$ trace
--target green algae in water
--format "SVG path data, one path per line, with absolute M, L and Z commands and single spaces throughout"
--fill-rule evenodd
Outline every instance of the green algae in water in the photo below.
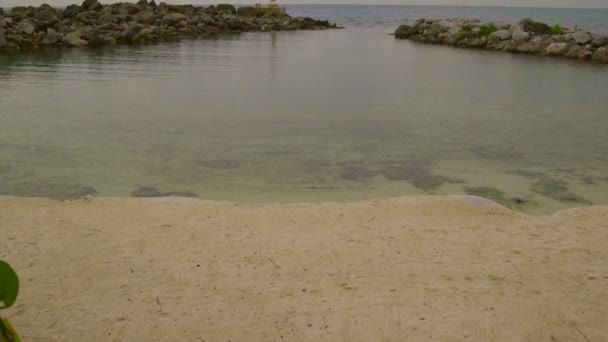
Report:
M 341 178 L 348 181 L 364 181 L 377 175 L 378 172 L 370 170 L 364 167 L 355 165 L 344 165 L 340 174 Z
M 533 184 L 531 190 L 544 196 L 550 198 L 554 199 L 561 202 L 572 203 L 592 204 L 590 201 L 575 194 L 569 191 L 567 187 L 565 182 L 561 180 L 549 177 L 544 177 L 537 182 Z
M 429 166 L 430 163 L 426 161 L 414 160 L 399 162 L 395 165 L 391 165 L 386 167 L 381 170 L 382 174 L 390 181 L 406 180 L 414 186 L 425 191 L 433 190 L 437 188 L 450 180 L 449 178 L 444 176 L 433 173 Z
M 509 173 L 517 175 L 524 177 L 528 179 L 541 179 L 547 176 L 544 173 L 536 171 L 519 169 L 518 170 L 514 170 Z
M 523 153 L 516 150 L 512 148 L 506 148 L 498 146 L 478 146 L 469 150 L 475 156 L 482 159 L 497 161 L 511 161 L 520 159 L 524 156 Z

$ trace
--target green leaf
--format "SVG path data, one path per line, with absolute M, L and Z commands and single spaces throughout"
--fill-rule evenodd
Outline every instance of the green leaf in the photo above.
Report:
M 0 260 L 0 305 L 3 301 L 6 308 L 7 308 L 12 306 L 16 301 L 19 290 L 19 281 L 17 276 L 14 270 L 4 261 Z
M 7 319 L 4 319 L 0 320 L 0 341 L 2 341 L 6 340 L 10 342 L 20 342 L 20 339 L 18 335 L 13 328 L 10 323 Z

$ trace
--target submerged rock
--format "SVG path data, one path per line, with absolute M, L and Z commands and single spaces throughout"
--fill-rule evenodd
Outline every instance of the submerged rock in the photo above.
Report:
M 172 197 L 170 196 L 179 197 L 197 197 L 196 193 L 189 191 L 176 191 L 162 192 L 156 188 L 151 186 L 141 186 L 131 192 L 131 197 L 145 198 L 162 197 Z
M 406 180 L 414 186 L 425 191 L 433 190 L 447 182 L 449 178 L 434 173 L 430 168 L 430 163 L 425 161 L 413 160 L 396 163 L 390 163 L 392 164 L 382 169 L 381 172 L 388 180 L 393 181 Z
M 482 159 L 504 161 L 508 161 L 522 158 L 524 154 L 512 148 L 507 148 L 496 146 L 479 146 L 471 149 L 470 150 L 475 156 Z
M 17 182 L 4 182 L 0 183 L 0 195 L 27 197 L 38 197 L 55 199 L 60 200 L 72 200 L 82 198 L 88 195 L 96 194 L 97 192 L 94 187 L 84 185 L 64 183 L 58 183 L 39 180 L 40 181 Z
M 131 197 L 142 197 L 146 198 L 153 197 L 162 197 L 163 193 L 158 190 L 157 188 L 149 186 L 141 186 L 131 192 Z
M 214 169 L 233 170 L 238 169 L 240 166 L 238 162 L 229 160 L 208 160 L 206 161 L 201 161 L 200 163 L 204 166 L 208 168 Z
M 373 177 L 377 175 L 377 172 L 369 170 L 363 167 L 354 165 L 344 165 L 340 174 L 341 178 L 348 181 L 361 181 L 366 180 Z
M 548 177 L 544 177 L 537 182 L 533 184 L 531 190 L 544 196 L 550 198 L 554 199 L 561 202 L 575 203 L 588 204 L 592 203 L 588 200 L 583 198 L 569 191 L 567 187 L 565 182 L 561 180 Z

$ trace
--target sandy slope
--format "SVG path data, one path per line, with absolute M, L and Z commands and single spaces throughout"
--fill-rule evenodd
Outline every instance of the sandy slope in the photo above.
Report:
M 35 199 L 0 199 L 0 257 L 12 263 L 22 278 L 22 293 L 15 308 L 1 313 L 10 317 L 25 341 L 439 341 L 608 341 L 608 207 L 594 207 L 564 211 L 552 216 L 528 216 L 517 214 L 475 197 L 410 197 L 346 204 L 256 204 L 240 205 L 176 199 L 95 199 L 92 203 L 78 202 L 65 203 Z

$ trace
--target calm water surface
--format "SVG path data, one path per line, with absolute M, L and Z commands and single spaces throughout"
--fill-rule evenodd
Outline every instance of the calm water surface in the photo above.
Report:
M 190 190 L 207 199 L 247 201 L 286 201 L 349 200 L 429 193 L 462 194 L 474 187 L 491 187 L 524 201 L 523 211 L 547 212 L 584 203 L 608 204 L 608 66 L 552 59 L 418 45 L 387 36 L 398 24 L 426 14 L 427 8 L 389 7 L 371 12 L 367 6 L 291 6 L 289 12 L 328 18 L 347 25 L 349 29 L 320 32 L 253 33 L 213 40 L 186 41 L 138 48 L 120 47 L 101 50 L 66 50 L 49 53 L 0 55 L 0 194 L 36 195 L 34 188 L 54 188 L 76 184 L 94 187 L 101 196 L 126 196 L 139 185 L 155 186 L 162 191 Z M 561 18 L 560 23 L 576 22 L 603 31 L 608 13 L 595 10 L 545 10 L 520 15 L 521 9 L 484 9 L 470 12 L 470 16 L 515 21 L 512 17 Z M 443 16 L 466 16 L 457 8 L 434 8 Z

